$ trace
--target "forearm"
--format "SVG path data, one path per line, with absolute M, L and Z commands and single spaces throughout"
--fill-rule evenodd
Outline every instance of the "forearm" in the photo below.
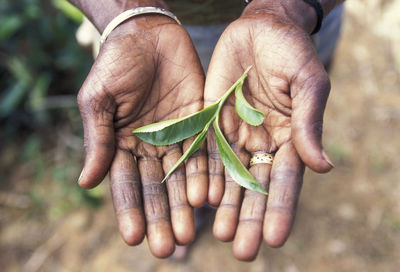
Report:
M 312 32 L 317 22 L 317 16 L 315 11 L 313 7 L 305 2 L 301 0 L 288 0 L 284 1 L 268 0 L 253 0 L 246 8 L 243 13 L 243 15 L 248 15 L 260 13 L 276 13 L 280 14 L 291 21 L 303 29 L 308 33 Z M 328 15 L 330 11 L 340 4 L 346 0 L 318 0 L 322 7 L 324 17 Z
M 68 0 L 83 12 L 101 33 L 110 21 L 115 17 L 124 11 L 133 8 L 145 6 L 152 6 L 156 7 L 167 8 L 167 6 L 164 1 L 158 0 Z

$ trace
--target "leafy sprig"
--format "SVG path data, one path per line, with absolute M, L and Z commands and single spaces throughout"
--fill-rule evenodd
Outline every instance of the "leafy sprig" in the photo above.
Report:
M 225 102 L 234 90 L 235 92 L 235 107 L 238 114 L 246 123 L 255 126 L 261 125 L 265 117 L 263 113 L 251 106 L 244 97 L 242 87 L 249 71 L 251 67 L 249 67 L 242 75 L 226 92 L 217 102 L 198 112 L 182 118 L 168 120 L 144 126 L 133 130 L 133 133 L 142 140 L 154 145 L 168 145 L 176 143 L 193 136 L 199 133 L 191 145 L 166 175 L 162 181 L 163 182 L 175 171 L 178 166 L 193 154 L 200 149 L 206 138 L 207 132 L 211 124 L 213 123 L 217 144 L 220 154 L 221 159 L 227 171 L 233 180 L 245 188 L 265 194 L 267 193 L 248 171 L 233 151 L 224 136 L 219 126 L 219 118 L 220 112 Z

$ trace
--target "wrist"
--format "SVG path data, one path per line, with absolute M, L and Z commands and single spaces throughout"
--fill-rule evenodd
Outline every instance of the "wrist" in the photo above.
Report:
M 273 1 L 275 0 L 253 0 L 244 10 L 242 15 L 247 16 L 247 15 L 262 14 L 267 14 L 279 16 L 280 19 L 292 24 L 296 25 L 302 29 L 307 33 L 311 33 L 313 30 L 317 22 L 317 17 L 313 7 L 301 0 Z
M 100 43 L 100 47 L 102 46 L 109 36 L 119 36 L 128 34 L 128 35 L 138 31 L 142 32 L 149 29 L 167 24 L 171 24 L 170 18 L 177 24 L 181 25 L 180 21 L 177 18 L 173 13 L 165 9 L 157 7 L 151 7 L 147 6 L 145 7 L 140 7 L 127 10 L 123 12 L 114 18 L 107 26 L 103 32 L 101 36 Z M 131 18 L 139 16 L 141 18 L 136 18 L 136 20 L 131 20 Z
M 129 9 L 140 7 L 150 6 L 154 7 L 158 7 L 166 9 L 168 8 L 164 1 L 158 0 L 124 0 L 120 1 L 98 0 L 95 1 L 91 0 L 68 0 L 73 4 L 78 7 L 95 26 L 100 33 L 102 33 L 107 25 L 111 22 L 111 20 L 123 12 Z M 154 16 L 155 19 L 160 16 Z

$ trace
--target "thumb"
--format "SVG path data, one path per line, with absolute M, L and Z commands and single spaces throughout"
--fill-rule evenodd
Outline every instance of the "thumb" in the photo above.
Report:
M 114 153 L 114 129 L 113 124 L 114 114 L 116 107 L 114 99 L 108 95 L 104 90 L 97 91 L 98 89 L 88 79 L 82 87 L 78 96 L 78 103 L 83 123 L 84 132 L 85 160 L 84 167 L 78 181 L 80 186 L 87 189 L 95 187 L 103 180 L 109 169 Z
M 323 116 L 327 100 L 330 90 L 330 80 L 325 70 L 319 60 L 316 57 L 315 60 L 308 62 L 307 64 L 294 79 L 291 84 L 292 106 L 292 132 L 294 144 L 297 151 L 302 160 L 308 167 L 317 172 L 324 173 L 333 168 L 333 165 L 328 157 L 322 147 L 322 136 Z

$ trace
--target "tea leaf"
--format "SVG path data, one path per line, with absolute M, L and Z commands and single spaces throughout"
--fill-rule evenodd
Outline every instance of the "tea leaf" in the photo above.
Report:
M 226 100 L 233 91 L 243 84 L 248 72 L 251 68 L 250 66 L 243 74 L 232 86 L 224 95 L 219 101 L 219 105 L 216 114 L 216 118 L 213 124 L 216 138 L 217 145 L 219 150 L 221 159 L 226 169 L 234 181 L 245 188 L 265 194 L 268 194 L 261 186 L 253 177 L 239 159 L 233 151 L 224 136 L 219 126 L 219 115 L 223 105 Z
M 258 126 L 262 124 L 265 117 L 265 115 L 260 111 L 252 107 L 244 97 L 242 87 L 244 82 L 244 78 L 236 87 L 235 94 L 235 107 L 238 114 L 245 122 L 249 124 L 254 126 Z
M 163 179 L 162 182 L 163 182 L 177 169 L 179 165 L 192 155 L 198 150 L 200 149 L 206 138 L 207 132 L 211 123 L 214 118 L 210 120 L 210 121 L 204 128 L 202 132 L 197 136 L 191 145 L 170 170 Z
M 59 9 L 64 12 L 65 15 L 74 21 L 78 23 L 82 23 L 84 17 L 81 11 L 67 1 L 65 0 L 53 0 L 53 5 Z
M 229 88 L 221 98 L 217 101 L 218 105 L 218 107 L 216 115 L 219 115 L 219 113 L 222 107 L 226 100 L 230 95 L 237 87 L 240 84 L 244 85 L 243 84 L 243 83 L 247 76 L 248 72 L 251 68 L 253 66 L 249 66 L 251 67 L 248 67 L 238 80 Z
M 200 148 L 204 141 L 206 137 L 207 131 L 212 122 L 220 111 L 224 103 L 229 96 L 240 82 L 243 82 L 247 75 L 247 73 L 250 68 L 248 68 L 243 74 L 230 88 L 216 103 L 206 108 L 215 109 L 214 115 L 209 121 L 206 125 L 203 130 L 196 138 L 192 144 L 189 148 L 181 157 L 177 162 L 170 170 L 167 174 L 162 181 L 163 182 L 173 173 L 180 164 L 194 153 Z M 144 129 L 147 127 L 143 127 L 139 129 Z M 162 124 L 161 123 L 154 124 L 152 125 Z M 167 120 L 163 122 L 168 122 Z
M 216 103 L 206 108 L 199 112 L 183 118 L 163 121 L 158 123 L 151 124 L 134 130 L 133 133 L 138 137 L 144 141 L 156 145 L 169 145 L 183 140 L 192 136 L 201 131 L 201 132 L 195 139 L 191 145 L 164 177 L 163 182 L 178 168 L 181 163 L 200 149 L 206 138 L 207 132 L 213 120 L 216 139 L 222 162 L 233 180 L 245 188 L 265 194 L 268 194 L 257 181 L 252 176 L 233 151 L 224 136 L 219 126 L 219 115 L 224 103 L 235 89 L 236 97 L 236 109 L 240 117 L 245 121 L 251 125 L 260 125 L 265 117 L 265 115 L 251 106 L 245 99 L 242 91 L 242 87 L 247 74 L 251 67 L 249 67 L 242 75 L 225 93 Z
M 248 189 L 262 193 L 267 195 L 267 193 L 261 186 L 253 177 L 241 162 L 229 145 L 224 136 L 218 125 L 219 117 L 217 116 L 214 122 L 214 129 L 216 137 L 216 140 L 220 154 L 221 159 L 225 167 L 232 179 L 240 185 Z
M 188 116 L 182 118 L 169 120 L 164 121 L 144 126 L 133 130 L 133 133 L 142 140 L 151 144 L 156 145 L 168 145 L 176 143 L 181 141 L 194 135 L 203 130 L 207 123 L 212 119 L 213 119 L 218 107 L 218 104 L 214 104 L 198 112 Z

